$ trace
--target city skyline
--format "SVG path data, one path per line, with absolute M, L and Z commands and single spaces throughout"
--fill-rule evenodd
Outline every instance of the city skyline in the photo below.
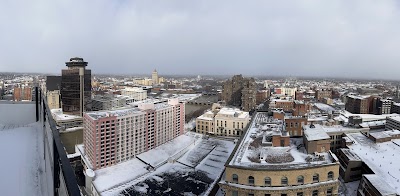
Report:
M 14 1 L 8 2 L 0 8 L 0 12 L 8 18 L 0 19 L 0 26 L 7 30 L 0 40 L 4 46 L 0 51 L 0 70 L 7 72 L 22 70 L 33 72 L 58 73 L 68 58 L 76 56 L 84 58 L 96 74 L 110 74 L 146 74 L 155 68 L 163 75 L 177 74 L 203 75 L 211 73 L 218 75 L 233 75 L 239 73 L 251 75 L 293 76 L 389 79 L 397 79 L 396 67 L 399 62 L 396 54 L 400 41 L 397 37 L 399 30 L 395 24 L 400 15 L 398 3 L 394 1 L 344 1 L 326 2 L 318 1 L 285 3 L 268 1 L 258 1 L 250 3 L 232 2 L 192 2 L 122 1 L 53 2 L 45 0 L 39 3 Z

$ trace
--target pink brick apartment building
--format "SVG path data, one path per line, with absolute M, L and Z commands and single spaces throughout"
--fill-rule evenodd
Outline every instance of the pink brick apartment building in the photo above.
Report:
M 185 107 L 184 103 L 180 103 L 177 99 L 171 99 L 167 102 L 149 103 L 140 103 L 138 107 L 107 111 L 102 111 L 85 113 L 83 122 L 84 128 L 84 144 L 86 153 L 93 169 L 99 169 L 134 158 L 139 154 L 155 148 L 171 140 L 184 133 L 185 113 Z

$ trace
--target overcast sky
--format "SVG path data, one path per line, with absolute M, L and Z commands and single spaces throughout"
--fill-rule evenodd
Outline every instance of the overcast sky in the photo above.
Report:
M 300 0 L 282 1 L 256 0 L 246 1 L 224 0 L 143 0 L 139 1 L 117 0 L 2 0 L 0 7 L 0 72 L 4 71 L 60 73 L 69 57 L 79 56 L 85 59 L 94 73 L 149 74 L 155 67 L 161 74 L 189 74 L 200 75 L 209 74 L 228 75 L 240 73 L 247 75 L 321 76 L 359 77 L 399 79 L 400 69 L 400 5 L 398 0 L 342 0 L 328 1 Z

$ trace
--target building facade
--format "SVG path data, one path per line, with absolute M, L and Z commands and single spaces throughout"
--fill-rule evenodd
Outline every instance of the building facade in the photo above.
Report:
M 32 101 L 32 88 L 30 87 L 15 87 L 13 91 L 13 100 L 16 101 Z
M 360 96 L 348 95 L 346 98 L 345 109 L 349 112 L 355 114 L 368 114 L 370 105 L 369 102 L 369 96 Z
M 138 107 L 121 109 L 110 111 L 84 113 L 84 141 L 85 151 L 91 164 L 93 169 L 103 168 L 121 162 L 134 158 L 139 154 L 155 148 L 171 140 L 184 133 L 185 113 L 185 105 L 176 99 L 172 99 L 167 102 L 151 103 L 141 103 Z
M 246 127 L 250 120 L 249 112 L 245 112 L 238 109 L 223 107 L 225 108 L 214 108 L 212 111 L 208 111 L 202 115 L 196 118 L 196 133 L 224 136 L 238 137 L 243 134 L 243 129 Z
M 132 97 L 135 101 L 141 101 L 147 99 L 147 91 L 142 88 L 134 87 L 136 88 L 126 88 L 121 90 L 121 95 Z
M 239 107 L 245 111 L 249 111 L 255 108 L 256 106 L 256 101 L 257 87 L 254 78 L 245 78 L 241 75 L 236 75 L 231 79 L 225 81 L 223 85 L 223 89 L 221 97 L 226 103 L 228 105 Z
M 69 62 L 66 62 L 67 69 L 62 70 L 61 83 L 61 95 L 62 109 L 64 113 L 69 114 L 78 115 L 82 116 L 83 112 L 91 110 L 91 74 L 91 70 L 86 68 L 87 64 L 82 58 L 74 57 L 76 58 L 71 58 Z
M 54 109 L 61 108 L 60 101 L 60 91 L 58 90 L 54 90 L 52 91 L 48 91 L 46 97 L 47 95 L 47 102 L 50 109 Z
M 159 83 L 159 78 L 157 70 L 155 69 L 152 73 L 152 84 L 154 85 L 158 85 Z
M 400 117 L 388 117 L 386 118 L 386 122 L 385 129 L 388 130 L 400 130 Z
M 273 136 L 280 135 L 287 138 L 288 134 L 283 128 L 283 122 L 270 118 L 267 113 L 262 113 L 258 112 L 253 117 L 250 125 L 244 136 L 227 162 L 225 169 L 225 173 L 218 185 L 223 189 L 227 196 L 312 196 L 323 195 L 332 196 L 338 194 L 339 180 L 339 164 L 333 155 L 329 152 L 318 154 L 311 154 L 307 155 L 288 145 L 285 145 L 285 139 L 281 139 L 278 145 L 273 144 Z M 309 157 L 303 160 L 298 159 L 294 162 L 293 156 L 302 156 Z M 296 144 L 301 146 L 301 142 Z
M 321 102 L 323 102 L 321 101 L 325 98 L 327 98 L 331 99 L 332 97 L 332 90 L 324 89 L 319 89 L 318 91 L 317 89 L 315 95 L 317 100 Z

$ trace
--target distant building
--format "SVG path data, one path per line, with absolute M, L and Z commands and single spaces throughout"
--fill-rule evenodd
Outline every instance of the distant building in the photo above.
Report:
M 377 104 L 377 114 L 390 114 L 391 112 L 392 101 L 387 99 L 378 99 Z
M 84 141 L 85 151 L 94 170 L 109 166 L 134 158 L 139 154 L 155 148 L 171 140 L 184 133 L 185 113 L 185 105 L 176 99 L 171 99 L 167 102 L 151 103 L 142 103 L 134 108 L 125 108 L 116 110 L 96 112 L 89 112 L 84 114 Z
M 256 99 L 256 104 L 260 104 L 264 102 L 269 96 L 269 91 L 267 90 L 259 90 L 258 92 L 257 90 Z
M 134 99 L 134 101 L 141 101 L 147 99 L 147 91 L 142 88 L 134 87 L 136 88 L 126 88 L 121 90 L 121 95 L 128 96 Z
M 81 58 L 75 57 L 76 58 L 71 58 L 69 62 L 65 62 L 68 69 L 62 69 L 61 84 L 61 93 L 62 109 L 64 113 L 69 114 L 78 115 L 82 116 L 84 111 L 91 111 L 91 70 L 85 68 L 88 63 Z
M 48 91 L 46 97 L 47 95 L 47 102 L 50 109 L 54 109 L 61 108 L 60 99 L 60 90 L 55 90 L 51 91 Z
M 255 109 L 256 107 L 256 99 L 257 87 L 254 78 L 245 78 L 241 75 L 236 75 L 232 77 L 234 78 L 228 80 L 224 82 L 223 86 L 222 97 L 221 97 L 226 103 L 228 105 L 239 107 L 245 111 L 249 111 Z
M 43 91 L 46 95 L 49 108 L 52 109 L 56 109 L 61 108 L 61 85 L 61 81 L 62 77 L 60 76 L 46 76 L 46 82 L 45 89 L 43 89 Z
M 152 73 L 152 81 L 153 85 L 158 85 L 159 83 L 159 78 L 157 70 L 155 69 Z
M 278 94 L 289 96 L 294 98 L 297 90 L 297 88 L 281 87 L 282 88 L 277 88 L 275 89 L 275 93 Z
M 15 87 L 13 91 L 13 100 L 16 101 L 32 101 L 32 88 L 30 87 Z
M 370 102 L 369 98 L 371 97 L 369 96 L 362 96 L 348 95 L 346 99 L 345 108 L 348 112 L 355 114 L 369 114 Z
M 304 98 L 303 99 L 304 95 L 304 92 L 302 91 L 297 90 L 295 93 L 295 100 L 303 100 Z
M 330 98 L 331 100 L 332 96 L 332 90 L 324 89 L 318 89 L 320 90 L 316 90 L 315 96 L 317 97 L 315 97 L 318 101 L 322 102 L 324 98 Z
M 196 120 L 196 132 L 198 133 L 215 135 L 222 136 L 229 136 L 238 137 L 243 134 L 243 129 L 246 127 L 250 120 L 250 117 L 248 112 L 241 111 L 238 109 L 223 107 L 216 107 L 217 103 L 213 105 L 213 110 L 207 112 L 200 116 Z
M 134 101 L 135 100 L 131 97 L 127 96 L 123 96 L 119 95 L 120 96 L 107 95 L 101 96 L 97 95 L 92 98 L 92 111 L 109 110 L 115 109 L 117 108 L 126 107 L 129 103 L 133 103 Z

